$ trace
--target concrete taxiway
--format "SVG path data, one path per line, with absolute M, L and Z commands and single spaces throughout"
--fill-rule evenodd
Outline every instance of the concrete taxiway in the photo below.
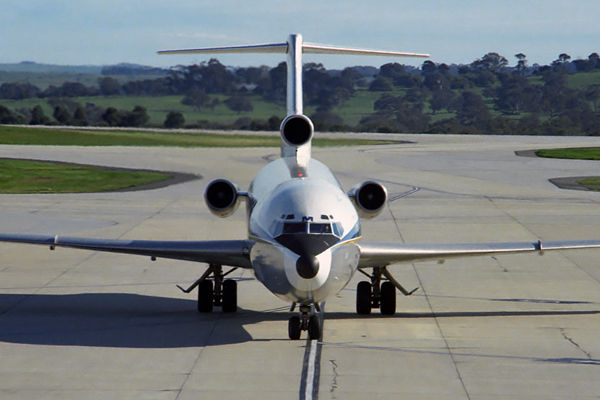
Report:
M 240 311 L 234 315 L 198 315 L 194 295 L 185 295 L 174 286 L 192 283 L 204 270 L 204 265 L 140 257 L 11 244 L 0 244 L 0 399 L 117 399 L 363 399 L 367 398 L 458 399 L 591 399 L 600 397 L 600 338 L 600 250 L 567 251 L 537 255 L 511 255 L 392 266 L 390 270 L 406 288 L 421 288 L 409 298 L 398 293 L 398 313 L 393 317 L 355 315 L 355 289 L 360 273 L 343 292 L 326 302 L 322 342 L 290 341 L 287 337 L 288 306 L 255 281 L 250 271 L 237 271 Z M 420 191 L 391 203 L 379 218 L 362 223 L 364 239 L 373 241 L 427 243 L 600 239 L 600 193 L 559 189 L 547 179 L 600 174 L 600 163 L 520 157 L 514 151 L 542 148 L 600 146 L 597 138 L 504 137 L 393 135 L 408 142 L 399 145 L 313 149 L 313 156 L 329 165 L 346 189 L 366 179 L 379 179 L 393 195 L 418 187 Z M 207 182 L 223 176 L 244 189 L 278 149 L 103 148 L 0 146 L 0 156 L 53 160 L 118 167 L 174 171 L 203 175 L 203 179 L 150 191 L 67 195 L 0 195 L 0 231 L 94 237 L 180 240 L 243 239 L 246 232 L 243 210 L 225 220 L 211 216 L 201 198 Z

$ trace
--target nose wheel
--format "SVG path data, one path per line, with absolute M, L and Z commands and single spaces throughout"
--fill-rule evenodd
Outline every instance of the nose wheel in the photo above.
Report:
M 306 305 L 300 305 L 300 316 L 293 316 L 289 319 L 288 328 L 289 338 L 292 340 L 299 340 L 301 335 L 302 331 L 307 331 L 310 340 L 317 340 L 321 338 L 322 332 L 322 325 L 318 315 L 312 313 L 312 306 Z M 292 307 L 292 312 L 295 307 L 295 303 Z

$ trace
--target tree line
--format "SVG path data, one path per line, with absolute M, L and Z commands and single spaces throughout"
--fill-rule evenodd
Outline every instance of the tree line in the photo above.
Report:
M 340 71 L 327 71 L 322 64 L 310 63 L 303 65 L 304 89 L 304 103 L 316 110 L 310 115 L 318 130 L 382 132 L 402 132 L 555 135 L 600 135 L 598 104 L 600 100 L 600 84 L 591 84 L 579 89 L 569 87 L 568 80 L 572 74 L 587 73 L 600 69 L 600 56 L 593 52 L 587 59 L 573 60 L 564 52 L 549 66 L 528 65 L 526 55 L 518 53 L 515 67 L 509 67 L 507 59 L 497 53 L 489 53 L 467 65 L 449 65 L 425 61 L 418 69 L 395 63 L 384 64 L 379 68 L 350 67 Z M 90 103 L 82 106 L 74 100 L 80 97 L 107 96 L 152 96 L 181 95 L 181 103 L 198 110 L 214 108 L 222 103 L 238 113 L 253 111 L 253 105 L 248 94 L 258 95 L 271 102 L 285 103 L 287 69 L 284 62 L 273 68 L 267 66 L 229 69 L 215 59 L 200 64 L 175 66 L 164 77 L 134 80 L 122 84 L 115 78 L 108 76 L 100 77 L 97 87 L 89 87 L 77 82 L 68 82 L 42 90 L 28 83 L 3 83 L 0 87 L 0 99 L 20 100 L 30 98 L 45 98 L 54 111 L 51 117 L 43 115 L 41 106 L 16 112 L 0 105 L 0 123 L 60 124 L 69 125 L 145 126 L 149 119 L 145 108 L 138 106 L 131 110 L 102 109 Z M 357 126 L 348 126 L 336 112 L 354 96 L 359 88 L 380 94 L 373 105 L 372 113 L 362 118 Z M 189 126 L 203 128 L 277 129 L 281 118 L 274 116 L 267 120 L 255 120 L 245 117 L 228 126 L 199 121 Z M 170 127 L 183 127 L 186 121 L 179 112 L 169 112 L 163 125 Z

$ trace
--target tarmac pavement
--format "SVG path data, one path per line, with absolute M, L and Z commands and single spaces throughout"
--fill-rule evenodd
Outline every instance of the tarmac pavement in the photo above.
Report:
M 12 244 L 0 244 L 0 398 L 5 399 L 249 399 L 395 399 L 409 396 L 413 399 L 591 399 L 600 397 L 600 339 L 600 275 L 599 250 L 550 252 L 543 255 L 505 255 L 391 266 L 390 271 L 408 289 L 420 287 L 410 298 L 397 293 L 398 311 L 394 317 L 382 317 L 377 310 L 367 317 L 355 314 L 355 289 L 362 276 L 358 273 L 347 288 L 326 302 L 322 342 L 290 341 L 287 336 L 288 305 L 271 294 L 246 270 L 237 270 L 239 311 L 232 316 L 217 311 L 205 316 L 196 311 L 195 293 L 185 295 L 174 286 L 191 284 L 205 269 L 201 264 L 123 255 Z M 517 157 L 515 152 L 543 148 L 600 146 L 598 138 L 392 135 L 406 144 L 313 149 L 313 156 L 331 167 L 345 189 L 370 178 L 382 181 L 393 196 L 419 187 L 418 192 L 394 201 L 378 218 L 363 222 L 363 237 L 370 241 L 432 243 L 600 239 L 600 193 L 560 189 L 547 180 L 572 176 L 600 176 L 600 162 Z M 0 157 L 42 159 L 125 168 L 138 168 L 196 174 L 205 178 L 154 190 L 114 193 L 43 195 L 0 195 L 0 231 L 6 233 L 34 233 L 92 237 L 179 240 L 244 239 L 246 231 L 244 210 L 225 220 L 211 216 L 203 201 L 204 186 L 214 178 L 228 178 L 245 191 L 257 171 L 278 153 L 278 149 L 209 149 L 89 147 L 0 146 Z

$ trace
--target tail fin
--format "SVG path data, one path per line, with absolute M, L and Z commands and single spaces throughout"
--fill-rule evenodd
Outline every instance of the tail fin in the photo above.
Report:
M 347 48 L 304 43 L 301 34 L 291 34 L 286 42 L 281 43 L 250 45 L 193 49 L 159 51 L 158 54 L 220 54 L 243 53 L 276 53 L 287 54 L 287 117 L 282 124 L 282 157 L 288 157 L 295 153 L 296 158 L 310 158 L 310 144 L 312 137 L 312 122 L 303 115 L 302 70 L 302 53 L 345 55 L 357 55 L 399 57 L 430 57 L 425 54 L 370 50 Z M 294 143 L 296 138 L 292 139 L 285 135 L 290 134 L 293 128 L 293 134 L 308 138 L 299 145 Z M 310 134 L 306 133 L 310 127 Z M 294 132 L 301 128 L 301 132 Z

